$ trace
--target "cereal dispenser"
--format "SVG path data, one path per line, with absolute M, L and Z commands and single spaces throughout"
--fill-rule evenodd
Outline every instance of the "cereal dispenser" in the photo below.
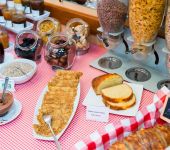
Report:
M 123 33 L 125 21 L 127 17 L 128 9 L 128 0 L 98 0 L 97 3 L 97 12 L 99 19 L 99 21 L 103 31 L 101 38 L 102 41 L 105 47 L 109 49 L 114 47 L 114 46 L 117 42 L 119 43 L 121 38 L 121 34 Z
M 149 53 L 153 51 L 156 40 L 157 34 L 162 24 L 165 10 L 166 2 L 166 0 L 154 0 L 148 1 L 142 0 L 130 0 L 129 5 L 129 24 L 131 32 L 133 38 L 132 47 L 132 52 L 134 55 L 136 59 L 144 59 Z
M 167 62 L 166 60 L 167 68 L 167 69 L 170 74 L 170 0 L 168 0 L 168 4 L 167 13 L 165 27 L 165 33 L 166 47 L 167 48 L 165 52 L 167 53 Z

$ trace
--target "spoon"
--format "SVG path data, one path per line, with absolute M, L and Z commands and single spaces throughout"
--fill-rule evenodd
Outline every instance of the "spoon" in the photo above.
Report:
M 5 79 L 5 82 L 2 95 L 1 99 L 2 103 L 4 103 L 6 90 L 8 85 L 9 78 L 7 76 Z
M 50 115 L 44 115 L 43 118 L 46 124 L 48 124 L 50 130 L 53 136 L 57 150 L 62 150 L 61 147 L 61 146 L 58 140 L 55 135 L 53 130 L 51 126 L 51 122 L 52 118 Z

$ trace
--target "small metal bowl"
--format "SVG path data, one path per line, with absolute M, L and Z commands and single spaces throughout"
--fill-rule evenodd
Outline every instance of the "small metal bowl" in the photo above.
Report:
M 165 86 L 169 89 L 170 89 L 170 79 L 166 79 L 168 80 L 162 80 L 158 82 L 157 87 L 159 89 L 160 89 Z
M 134 81 L 140 82 L 144 82 L 149 80 L 151 77 L 151 73 L 147 70 L 144 68 L 139 67 L 136 67 L 128 69 L 125 73 L 127 77 L 128 78 Z
M 116 69 L 121 67 L 122 65 L 122 61 L 119 59 L 115 57 L 103 57 L 105 58 L 101 58 L 98 62 L 98 65 L 103 68 L 108 69 Z

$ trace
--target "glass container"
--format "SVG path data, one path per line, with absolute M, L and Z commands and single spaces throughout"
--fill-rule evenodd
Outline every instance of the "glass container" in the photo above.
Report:
M 30 0 L 30 4 L 31 10 L 33 16 L 39 16 L 44 14 L 44 0 Z
M 6 26 L 11 27 L 12 25 L 12 15 L 15 11 L 15 9 L 4 8 L 3 10 L 2 8 L 2 11 L 4 18 L 6 21 L 5 27 Z
M 5 53 L 4 50 L 3 44 L 0 42 L 0 63 L 3 63 L 4 61 L 4 54 L 5 56 L 4 52 Z
M 48 42 L 46 48 L 45 55 L 45 59 L 49 65 L 50 64 L 53 67 L 51 68 L 55 70 L 58 69 L 70 69 L 72 66 L 73 65 L 76 53 L 76 48 L 74 44 L 75 43 L 71 41 L 66 34 L 59 33 L 54 36 L 51 37 Z
M 0 41 L 2 44 L 4 49 L 8 48 L 9 46 L 9 39 L 8 32 L 4 29 L 6 28 L 0 27 Z
M 122 33 L 123 31 L 124 25 L 127 17 L 128 11 L 128 0 L 98 0 L 97 3 L 97 13 L 99 18 L 99 22 L 101 26 L 103 31 L 102 34 L 103 44 L 104 42 L 105 47 L 109 47 L 110 49 L 110 45 L 114 45 L 113 43 L 109 43 L 109 35 L 116 36 L 116 37 Z M 116 42 L 117 44 L 117 41 Z
M 23 13 L 19 11 L 18 13 L 16 10 L 16 12 L 12 14 L 12 24 L 15 29 L 24 29 L 26 26 L 26 17 L 24 13 L 23 15 Z
M 67 23 L 66 28 L 66 32 L 70 39 L 72 39 L 75 43 L 76 47 L 76 51 L 77 55 L 81 55 L 87 53 L 89 48 L 89 43 L 87 39 L 89 34 L 89 26 L 86 22 L 81 19 L 77 18 L 73 18 L 75 19 L 72 19 Z
M 43 44 L 42 41 L 35 31 L 29 30 L 25 31 L 23 31 L 19 33 L 16 37 L 15 46 L 15 52 L 18 57 L 20 57 L 33 60 L 35 61 L 39 61 L 41 57 L 42 48 Z
M 5 22 L 4 17 L 2 11 L 6 6 L 6 0 L 1 0 L 0 3 L 0 23 L 4 23 Z
M 23 5 L 25 14 L 30 14 L 31 13 L 30 4 L 30 0 L 21 0 L 22 4 Z
M 60 22 L 57 20 L 53 18 L 49 17 L 48 18 L 41 20 L 37 23 L 37 31 L 39 35 L 42 39 L 45 44 L 48 40 L 50 36 L 53 36 L 56 32 L 60 32 L 61 28 Z
M 132 44 L 132 51 L 142 53 L 145 55 L 147 55 L 149 51 L 148 52 L 148 48 L 151 48 L 154 43 L 158 32 L 162 24 L 165 11 L 166 1 L 167 0 L 152 0 L 148 2 L 139 0 L 130 0 L 129 13 L 129 23 L 132 36 L 134 40 L 134 41 Z

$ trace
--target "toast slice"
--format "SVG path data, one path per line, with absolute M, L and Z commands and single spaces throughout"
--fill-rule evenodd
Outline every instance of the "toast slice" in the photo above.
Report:
M 104 104 L 111 109 L 116 110 L 125 110 L 135 105 L 136 101 L 136 98 L 134 94 L 133 94 L 132 98 L 130 100 L 126 102 L 122 102 L 116 103 L 108 101 L 104 99 L 103 100 Z
M 102 91 L 102 96 L 104 100 L 109 101 L 114 103 L 125 102 L 130 100 L 131 98 L 132 100 L 133 95 L 133 91 L 131 87 L 129 85 L 125 84 L 121 84 L 119 85 L 118 85 L 104 89 Z
M 101 90 L 105 88 L 111 87 L 117 85 L 121 84 L 123 83 L 123 79 L 120 75 L 116 74 L 104 74 L 106 75 L 102 75 L 97 77 L 92 80 L 92 86 L 96 94 L 96 95 L 100 95 L 101 94 Z

